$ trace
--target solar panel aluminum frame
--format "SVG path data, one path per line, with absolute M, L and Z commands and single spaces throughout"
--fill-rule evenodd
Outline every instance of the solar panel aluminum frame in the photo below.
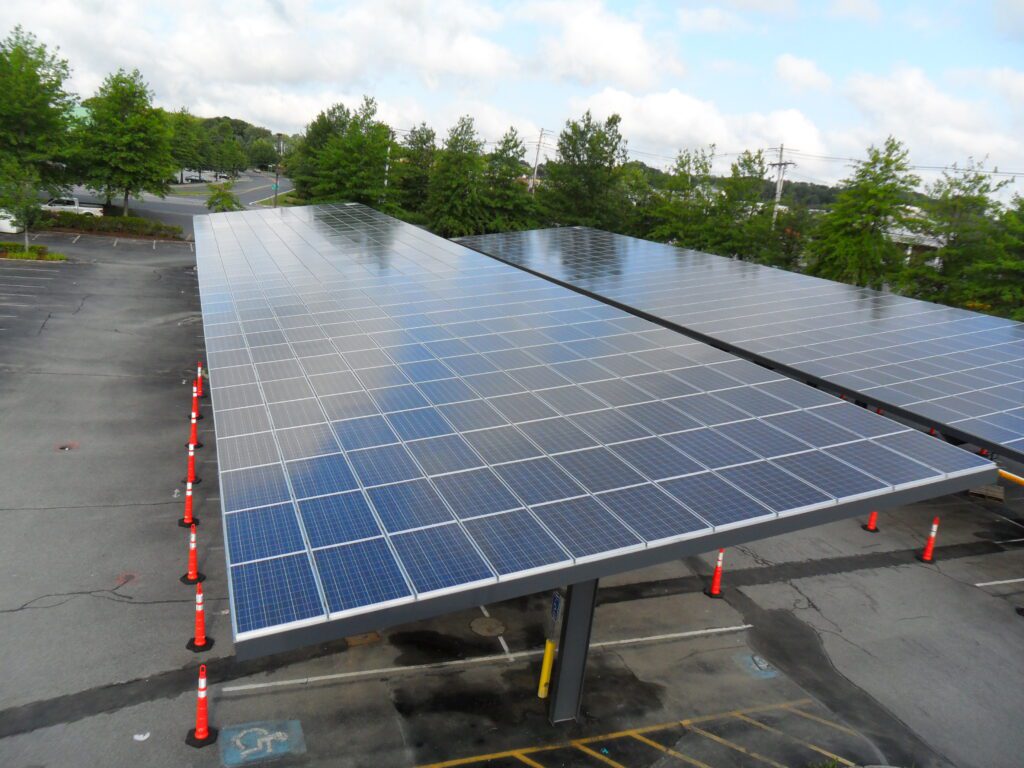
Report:
M 952 424 L 933 421 L 889 401 L 884 401 L 839 385 L 815 374 L 738 344 L 729 343 L 713 335 L 673 321 L 608 295 L 600 293 L 483 249 L 474 244 L 474 237 L 454 239 L 458 243 L 490 257 L 594 299 L 598 300 L 663 327 L 669 328 L 708 345 L 781 373 L 797 381 L 802 381 L 830 394 L 848 399 L 853 399 L 881 409 L 910 423 L 926 428 L 940 428 L 941 433 L 965 444 L 978 446 L 994 454 L 1004 456 L 1024 465 L 1024 448 L 1018 449 L 963 430 Z
M 668 562 L 722 548 L 735 546 L 893 507 L 911 504 L 994 481 L 998 471 L 994 468 L 973 470 L 959 476 L 924 485 L 920 484 L 882 496 L 826 505 L 799 515 L 784 515 L 753 525 L 726 525 L 710 534 L 685 534 L 670 543 L 647 546 L 610 558 L 591 558 L 567 567 L 538 569 L 533 573 L 518 573 L 513 577 L 486 584 L 472 590 L 457 589 L 424 599 L 406 601 L 393 605 L 375 604 L 372 610 L 350 613 L 342 617 L 301 622 L 282 632 L 278 624 L 272 632 L 237 637 L 235 641 L 236 656 L 241 660 L 287 651 L 455 612 L 554 589 L 570 584 L 596 579 Z

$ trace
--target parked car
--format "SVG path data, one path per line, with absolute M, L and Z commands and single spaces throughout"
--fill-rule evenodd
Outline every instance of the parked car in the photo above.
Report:
M 230 180 L 231 176 L 226 173 L 215 173 L 215 180 Z
M 95 216 L 100 218 L 104 215 L 102 206 L 96 205 L 81 204 L 78 198 L 54 198 L 41 206 L 43 211 L 60 212 L 65 212 Z
M 205 180 L 198 176 L 185 176 L 185 182 L 190 184 L 197 183 L 205 183 Z
M 6 210 L 0 209 L 0 233 L 4 233 L 15 234 L 23 232 L 23 227 L 16 225 L 10 213 Z

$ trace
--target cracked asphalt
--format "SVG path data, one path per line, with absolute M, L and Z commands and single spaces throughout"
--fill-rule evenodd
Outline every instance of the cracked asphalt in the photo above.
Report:
M 506 657 L 497 638 L 476 636 L 470 625 L 482 612 L 471 611 L 277 657 L 238 662 L 230 641 L 211 423 L 203 420 L 196 503 L 209 632 L 218 643 L 202 660 L 210 666 L 212 719 L 218 727 L 261 720 L 299 719 L 308 750 L 274 765 L 406 766 L 464 758 L 718 713 L 812 699 L 818 714 L 848 730 L 823 729 L 814 742 L 854 762 L 912 766 L 1020 766 L 1024 732 L 1016 723 L 1024 705 L 1023 617 L 1024 583 L 979 587 L 976 583 L 1024 577 L 1024 503 L 1016 492 L 1005 505 L 961 494 L 882 513 L 880 534 L 868 535 L 852 520 L 727 550 L 724 601 L 702 596 L 712 565 L 712 554 L 604 580 L 599 595 L 593 642 L 639 641 L 596 647 L 591 655 L 581 723 L 552 729 L 535 691 L 547 598 L 541 595 L 489 606 L 514 657 Z M 3 472 L 1 558 L 6 576 L 0 602 L 0 764 L 14 767 L 79 765 L 219 766 L 217 747 L 195 752 L 182 743 L 193 714 L 196 658 L 183 648 L 191 633 L 193 593 L 177 581 L 185 565 L 185 537 L 175 522 L 181 511 L 190 368 L 202 345 L 191 250 L 185 245 L 60 239 L 73 262 L 52 266 L 37 306 L 22 307 L 0 335 L 0 462 Z M 942 516 L 936 565 L 924 566 L 913 559 L 934 514 Z M 701 759 L 712 765 L 765 764 L 705 740 Z M 819 762 L 781 743 L 771 745 L 773 760 L 797 768 Z M 646 637 L 746 625 L 751 629 L 650 641 Z M 669 765 L 670 755 L 622 758 L 625 766 Z M 579 751 L 556 765 L 600 765 L 605 762 Z M 768 749 L 760 731 L 728 737 Z M 691 733 L 674 736 L 679 751 L 691 750 Z

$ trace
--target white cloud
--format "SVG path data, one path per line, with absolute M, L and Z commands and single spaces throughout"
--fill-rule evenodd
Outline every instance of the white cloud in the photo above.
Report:
M 831 0 L 829 11 L 834 16 L 874 23 L 881 19 L 881 10 L 876 0 Z
M 732 32 L 746 28 L 747 24 L 741 17 L 730 11 L 715 6 L 708 6 L 697 8 L 680 8 L 677 12 L 678 23 L 684 31 L 706 33 Z
M 985 77 L 991 86 L 1016 109 L 1024 109 L 1024 71 L 1016 70 L 1006 67 L 989 70 L 985 73 Z
M 539 65 L 545 75 L 573 80 L 585 85 L 608 84 L 637 89 L 645 89 L 656 85 L 665 74 L 682 75 L 682 66 L 670 47 L 650 40 L 642 23 L 609 11 L 599 0 L 559 0 L 530 4 L 524 11 L 524 16 L 558 28 L 558 34 L 543 39 L 540 48 L 541 61 Z
M 775 71 L 778 77 L 792 87 L 801 90 L 809 89 L 816 90 L 827 90 L 831 84 L 831 78 L 820 69 L 815 62 L 786 53 L 777 57 L 775 61 Z

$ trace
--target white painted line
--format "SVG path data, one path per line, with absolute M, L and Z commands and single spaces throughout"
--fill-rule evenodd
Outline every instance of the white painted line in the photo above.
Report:
M 1024 578 L 1017 578 L 1013 579 L 1009 579 L 977 583 L 973 586 L 980 587 L 994 586 L 1024 582 Z
M 118 242 L 118 238 L 115 238 L 114 240 L 113 247 L 116 247 Z
M 1024 537 L 1020 537 L 1022 538 L 1018 538 L 1003 540 L 996 541 L 992 543 L 999 544 L 1004 544 L 1017 543 L 1024 542 Z
M 499 635 L 498 638 L 500 644 L 509 662 L 511 662 L 515 660 L 511 653 L 509 646 L 503 635 Z
M 347 680 L 391 674 L 407 674 L 425 670 L 436 670 L 505 661 L 514 661 L 543 655 L 544 649 L 537 649 L 510 653 L 506 655 L 493 655 L 411 666 L 398 666 L 307 677 L 287 680 L 229 686 L 219 688 L 221 693 L 243 692 L 299 685 L 306 685 L 331 681 Z M 614 641 L 607 641 L 591 644 L 591 648 L 599 650 L 603 648 L 706 636 L 738 632 L 753 628 L 750 624 L 731 626 Z
M 81 236 L 81 234 L 75 236 L 72 242 L 73 244 L 76 243 L 77 243 Z
M 157 249 L 156 248 L 156 240 L 153 240 L 152 247 L 153 250 Z
M 490 618 L 490 615 L 485 606 L 481 605 L 482 606 L 479 606 L 482 613 L 484 617 Z

